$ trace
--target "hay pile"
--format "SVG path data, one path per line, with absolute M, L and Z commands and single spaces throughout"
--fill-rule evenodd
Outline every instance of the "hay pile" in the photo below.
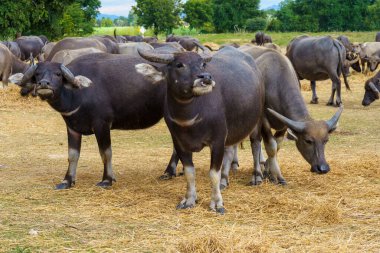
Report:
M 166 167 L 172 146 L 167 128 L 163 122 L 147 130 L 135 131 L 112 131 L 113 165 L 118 182 L 109 190 L 100 189 L 94 186 L 101 178 L 103 169 L 94 136 L 83 137 L 81 155 L 78 168 L 76 186 L 71 190 L 54 191 L 53 186 L 62 180 L 67 168 L 67 141 L 65 125 L 61 117 L 44 102 L 30 98 L 19 98 L 17 86 L 0 91 L 0 175 L 1 179 L 0 196 L 0 252 L 15 252 L 119 252 L 380 252 L 380 155 L 378 118 L 379 102 L 366 109 L 360 105 L 365 77 L 354 75 L 351 79 L 353 93 L 342 91 L 345 109 L 337 132 L 332 135 L 326 149 L 326 156 L 332 171 L 326 175 L 316 175 L 309 172 L 309 165 L 304 161 L 292 142 L 286 141 L 279 154 L 279 162 L 288 185 L 283 187 L 266 183 L 258 187 L 246 187 L 252 173 L 252 159 L 248 141 L 244 142 L 245 149 L 239 150 L 240 167 L 238 173 L 231 177 L 230 187 L 222 193 L 227 213 L 224 217 L 208 211 L 211 189 L 208 177 L 209 157 L 208 148 L 194 155 L 197 177 L 198 205 L 190 210 L 174 210 L 185 193 L 185 181 L 182 176 L 169 181 L 158 181 L 159 177 Z M 313 118 L 329 119 L 336 109 L 325 106 L 331 89 L 331 82 L 316 83 L 321 105 L 309 105 Z M 306 101 L 310 100 L 311 92 L 303 91 Z

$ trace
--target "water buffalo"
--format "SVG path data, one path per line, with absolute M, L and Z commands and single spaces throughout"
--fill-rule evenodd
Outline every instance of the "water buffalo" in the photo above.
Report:
M 49 43 L 49 42 L 48 38 L 44 35 L 40 35 L 38 36 L 42 41 L 45 46 L 47 43 Z
M 123 36 L 117 35 L 116 32 L 116 27 L 114 30 L 114 38 L 116 39 L 117 43 L 126 43 L 127 41 L 127 39 Z
M 156 37 L 144 37 L 143 40 L 143 42 L 151 44 L 149 43 L 157 43 L 158 42 L 158 38 Z
M 258 44 L 256 45 L 261 46 L 264 45 L 266 43 L 273 43 L 272 40 L 271 36 L 268 35 L 263 32 L 260 31 L 255 34 L 255 39 L 252 39 L 251 42 L 253 44 Z
M 349 41 L 348 37 L 344 35 L 341 35 L 337 37 L 337 40 L 345 47 L 346 51 L 346 60 L 343 69 L 344 73 L 348 76 L 349 74 L 349 68 L 352 67 L 355 71 L 360 72 L 361 72 L 361 70 L 359 62 L 359 55 L 354 52 L 354 48 L 352 43 Z
M 42 57 L 45 61 L 47 59 L 53 48 L 57 43 L 58 42 L 48 42 L 42 49 Z
M 200 44 L 199 40 L 195 38 L 188 36 L 181 36 L 171 35 L 167 37 L 166 42 L 178 42 L 185 50 L 189 51 L 198 50 L 198 46 L 196 45 Z
M 379 31 L 376 35 L 375 40 L 376 42 L 380 42 L 380 33 Z
M 362 101 L 362 105 L 364 106 L 368 106 L 374 101 L 379 99 L 380 89 L 380 70 L 375 76 L 366 81 L 365 86 L 365 93 Z
M 318 104 L 318 98 L 316 92 L 316 81 L 331 79 L 332 81 L 332 92 L 327 104 L 328 105 L 334 105 L 334 100 L 335 92 L 337 93 L 336 100 L 336 105 L 338 106 L 342 104 L 341 95 L 341 85 L 340 76 L 343 72 L 344 81 L 347 89 L 350 90 L 346 75 L 343 71 L 343 69 L 346 57 L 346 51 L 344 47 L 341 43 L 329 36 L 319 37 L 312 37 L 304 35 L 295 38 L 288 44 L 286 55 L 292 63 L 295 69 L 299 79 L 306 79 L 311 81 L 312 97 L 311 103 Z
M 39 58 L 39 60 L 44 60 L 40 58 L 40 56 L 41 52 L 44 45 L 43 41 L 37 36 L 21 36 L 15 40 L 19 47 L 21 52 L 21 55 L 20 59 L 24 61 L 29 59 L 31 55 L 35 58 Z
M 362 72 L 366 72 L 365 66 L 366 62 L 368 66 L 370 71 L 375 71 L 377 67 L 380 62 L 380 42 L 365 42 L 367 43 L 356 44 L 352 47 L 354 47 L 354 52 L 358 53 L 361 60 L 362 68 Z
M 83 48 L 90 48 L 90 47 L 98 49 L 104 52 L 108 52 L 106 47 L 103 43 L 98 40 L 94 38 L 65 38 L 58 42 L 57 43 L 53 48 L 48 56 L 45 60 L 47 61 L 51 61 L 51 60 L 57 52 L 61 51 L 62 50 L 71 50 Z
M 0 42 L 2 44 L 6 46 L 12 53 L 14 55 L 18 58 L 21 58 L 21 51 L 17 43 L 12 41 L 3 41 L 5 42 Z
M 51 60 L 51 62 L 55 62 L 64 64 L 65 65 L 69 64 L 71 62 L 75 59 L 83 55 L 91 54 L 96 53 L 100 53 L 104 52 L 100 50 L 95 48 L 83 48 L 79 49 L 67 50 L 67 49 L 57 52 Z
M 82 56 L 76 59 L 67 66 L 58 63 L 48 62 L 39 63 L 29 68 L 24 75 L 17 74 L 11 77 L 11 81 L 31 90 L 36 90 L 38 95 L 49 103 L 51 107 L 61 114 L 66 124 L 68 137 L 68 146 L 69 166 L 66 174 L 62 182 L 55 187 L 59 189 L 71 188 L 75 184 L 76 170 L 80 152 L 82 135 L 88 135 L 95 134 L 104 166 L 103 180 L 97 185 L 102 187 L 111 186 L 115 178 L 113 173 L 111 160 L 112 156 L 110 130 L 115 129 L 140 129 L 147 128 L 157 123 L 163 116 L 164 99 L 166 92 L 166 82 L 159 80 L 155 80 L 154 84 L 136 72 L 135 65 L 149 63 L 140 57 L 133 57 L 125 55 L 99 53 Z M 28 88 L 29 83 L 33 83 L 33 89 Z
M 298 150 L 305 159 L 311 166 L 311 171 L 317 173 L 326 173 L 331 169 L 325 159 L 325 154 L 324 150 L 329 136 L 335 129 L 343 108 L 340 108 L 336 114 L 328 121 L 316 121 L 310 116 L 301 93 L 299 81 L 290 61 L 285 56 L 278 52 L 273 50 L 250 46 L 251 47 L 242 47 L 240 50 L 254 57 L 257 65 L 263 76 L 265 87 L 265 108 L 270 108 L 265 113 L 263 117 L 262 129 L 261 131 L 268 157 L 265 167 L 271 177 L 272 181 L 283 184 L 287 183 L 283 177 L 276 157 L 287 129 L 294 138 Z M 263 179 L 263 175 L 260 170 L 256 170 L 253 174 L 250 184 L 255 185 L 260 184 Z M 271 129 L 273 129 L 277 132 L 273 135 Z M 228 171 L 224 174 L 228 175 Z
M 103 43 L 106 47 L 107 49 L 107 53 L 115 54 L 119 54 L 119 48 L 117 40 L 113 37 L 108 35 L 103 35 L 101 36 L 92 36 L 92 38 L 94 38 L 98 40 Z
M 143 37 L 139 35 L 138 36 L 124 35 L 124 37 L 127 41 L 134 42 L 143 42 Z
M 139 57 L 139 55 L 137 49 L 139 48 L 145 50 L 153 49 L 154 48 L 150 45 L 144 42 L 130 42 L 121 44 L 120 42 L 119 47 L 119 53 L 121 54 L 125 54 L 133 56 Z
M 0 44 L 0 79 L 2 82 L 2 86 L 0 86 L 1 87 L 3 88 L 8 85 L 8 80 L 9 76 L 13 73 L 23 73 L 29 66 L 29 65 L 22 61 L 11 53 L 9 49 L 2 44 Z
M 205 146 L 209 146 L 211 150 L 211 156 L 210 175 L 212 188 L 210 208 L 219 213 L 225 213 L 220 187 L 221 171 L 225 146 L 229 147 L 241 141 L 247 136 L 253 133 L 260 119 L 264 102 L 264 94 L 262 78 L 252 57 L 243 53 L 232 47 L 225 47 L 211 57 L 209 50 L 199 44 L 197 45 L 206 52 L 201 55 L 194 52 L 186 52 L 174 54 L 158 54 L 154 50 L 146 51 L 139 51 L 142 57 L 154 63 L 166 63 L 165 68 L 159 68 L 149 64 L 136 64 L 136 70 L 148 79 L 153 81 L 166 80 L 168 86 L 164 109 L 164 117 L 173 139 L 175 149 L 184 167 L 185 176 L 187 181 L 187 190 L 184 199 L 178 204 L 177 209 L 193 208 L 197 199 L 195 183 L 195 171 L 192 159 L 192 153 L 201 151 Z

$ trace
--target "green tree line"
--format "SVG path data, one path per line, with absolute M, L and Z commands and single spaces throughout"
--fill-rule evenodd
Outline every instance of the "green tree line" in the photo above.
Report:
M 56 39 L 64 36 L 83 35 L 92 33 L 96 17 L 98 13 L 98 9 L 101 5 L 99 0 L 16 0 L 2 0 L 0 6 L 0 38 L 5 39 L 14 38 L 17 33 L 24 35 L 29 35 L 31 34 L 38 35 L 42 34 L 51 39 Z

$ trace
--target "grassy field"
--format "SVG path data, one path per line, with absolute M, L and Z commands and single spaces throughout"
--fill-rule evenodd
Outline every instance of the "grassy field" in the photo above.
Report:
M 173 34 L 184 35 L 190 35 L 199 39 L 202 43 L 209 42 L 220 44 L 235 42 L 240 44 L 249 43 L 254 37 L 254 33 L 232 33 L 210 34 L 197 34 L 186 29 L 176 29 Z M 351 42 L 363 42 L 374 41 L 376 32 L 328 32 L 324 33 L 304 33 L 309 35 L 314 36 L 330 35 L 334 37 L 338 37 L 340 35 L 345 35 L 349 38 Z M 302 34 L 298 32 L 280 33 L 271 32 L 267 32 L 272 38 L 274 43 L 284 47 L 295 37 Z M 117 27 L 117 35 L 139 35 L 139 27 Z M 113 35 L 114 27 L 102 27 L 100 28 L 95 28 L 94 34 L 99 35 L 104 34 Z M 148 36 L 153 36 L 153 31 L 148 29 L 145 35 Z M 159 34 L 159 40 L 164 40 L 166 35 Z
M 361 106 L 364 82 L 368 77 L 361 74 L 353 74 L 349 79 L 353 92 L 342 92 L 345 108 L 338 128 L 331 137 L 326 149 L 326 156 L 332 171 L 326 175 L 317 175 L 310 173 L 308 164 L 304 161 L 292 142 L 286 141 L 279 155 L 279 162 L 288 185 L 284 187 L 273 185 L 267 182 L 257 187 L 246 186 L 252 173 L 252 158 L 248 141 L 243 145 L 247 148 L 239 150 L 240 167 L 237 174 L 231 176 L 231 184 L 223 193 L 227 215 L 221 216 L 207 210 L 210 199 L 210 182 L 208 178 L 209 152 L 207 148 L 194 156 L 197 175 L 197 186 L 199 202 L 195 208 L 188 210 L 175 210 L 176 205 L 184 195 L 186 186 L 185 179 L 181 176 L 169 181 L 157 180 L 165 168 L 171 153 L 172 146 L 170 136 L 164 122 L 144 131 L 112 131 L 113 163 L 117 181 L 111 189 L 105 190 L 94 186 L 101 178 L 103 168 L 94 136 L 84 137 L 76 184 L 73 189 L 60 191 L 53 190 L 54 185 L 61 181 L 67 169 L 67 141 L 65 124 L 60 115 L 43 102 L 36 98 L 21 98 L 18 93 L 19 89 L 13 86 L 0 91 L 0 252 L 205 252 L 380 252 L 380 147 L 379 140 L 380 130 L 378 122 L 380 105 L 379 100 L 367 108 Z M 320 105 L 307 105 L 315 119 L 329 119 L 337 109 L 325 106 L 331 89 L 331 81 L 317 82 Z M 309 102 L 311 95 L 308 83 L 303 81 L 302 86 L 305 101 Z

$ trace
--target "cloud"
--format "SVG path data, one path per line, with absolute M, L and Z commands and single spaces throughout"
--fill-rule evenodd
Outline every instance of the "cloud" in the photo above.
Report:
M 132 6 L 135 5 L 135 1 L 133 0 L 103 0 L 101 1 L 102 7 L 98 10 L 103 14 L 110 14 L 122 16 L 128 16 L 129 11 L 130 11 Z

